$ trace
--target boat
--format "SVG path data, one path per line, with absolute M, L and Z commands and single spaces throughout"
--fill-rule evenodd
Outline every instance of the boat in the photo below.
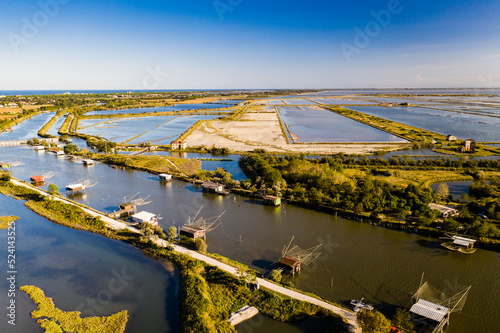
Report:
M 361 311 L 367 309 L 365 310 L 373 311 L 374 309 L 373 305 L 366 303 L 363 302 L 364 297 L 360 300 L 358 300 L 354 299 L 350 301 L 350 303 L 354 308 L 354 310 L 356 313 L 361 312 Z
M 476 240 L 469 238 L 456 235 L 452 236 L 446 234 L 446 237 L 442 237 L 439 239 L 445 239 L 450 241 L 452 242 L 445 242 L 440 245 L 452 251 L 455 251 L 467 254 L 471 254 L 475 252 L 477 249 L 473 247 Z

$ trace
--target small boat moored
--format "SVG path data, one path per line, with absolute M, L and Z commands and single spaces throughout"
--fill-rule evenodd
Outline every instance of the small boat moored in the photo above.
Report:
M 360 312 L 365 309 L 371 311 L 375 310 L 374 309 L 373 305 L 366 303 L 363 302 L 364 297 L 360 299 L 362 300 L 358 300 L 354 299 L 350 301 L 350 303 L 353 307 L 355 312 L 357 313 Z

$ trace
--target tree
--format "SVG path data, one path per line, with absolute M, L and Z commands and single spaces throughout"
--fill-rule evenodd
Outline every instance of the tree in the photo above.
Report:
M 282 273 L 280 271 L 276 270 L 272 270 L 270 275 L 270 279 L 275 282 L 281 282 L 282 278 Z
M 365 309 L 358 313 L 357 317 L 357 321 L 361 328 L 363 333 L 386 333 L 390 331 L 391 323 L 383 314 L 377 311 L 370 311 Z
M 205 241 L 201 238 L 197 238 L 194 243 L 195 243 L 195 248 L 198 252 L 199 251 L 205 252 L 207 249 L 207 245 Z
M 54 184 L 50 184 L 48 188 L 48 190 L 52 197 L 54 197 L 54 195 L 58 194 L 59 190 L 58 186 L 57 186 Z
M 393 318 L 392 322 L 394 326 L 405 331 L 406 332 L 411 333 L 409 332 L 414 332 L 414 326 L 411 320 L 411 315 L 407 310 L 400 308 L 396 309 L 396 313 Z
M 168 232 L 167 232 L 169 237 L 172 238 L 172 239 L 177 237 L 177 228 L 175 226 L 171 226 L 168 230 Z
M 447 184 L 445 183 L 440 183 L 438 186 L 437 191 L 438 195 L 439 195 L 443 198 L 447 197 L 449 194 L 449 188 Z

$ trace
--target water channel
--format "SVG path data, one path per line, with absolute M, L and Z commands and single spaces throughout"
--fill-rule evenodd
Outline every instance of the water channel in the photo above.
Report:
M 58 173 L 48 181 L 62 188 L 78 179 L 87 178 L 98 180 L 97 185 L 87 190 L 85 195 L 68 196 L 73 199 L 105 212 L 113 211 L 124 197 L 140 192 L 141 197 L 150 196 L 152 203 L 140 209 L 161 215 L 161 227 L 179 226 L 202 206 L 201 214 L 207 218 L 224 212 L 222 225 L 207 236 L 208 252 L 216 252 L 263 272 L 269 271 L 280 257 L 282 248 L 295 236 L 296 243 L 305 249 L 322 243 L 322 256 L 295 277 L 289 277 L 297 288 L 317 294 L 327 299 L 344 304 L 353 298 L 364 298 L 390 317 L 396 307 L 406 307 L 410 305 L 410 293 L 417 289 L 421 273 L 425 272 L 427 280 L 438 288 L 450 292 L 457 292 L 472 284 L 472 289 L 463 312 L 452 315 L 449 332 L 463 333 L 476 331 L 491 332 L 500 325 L 500 291 L 498 287 L 498 276 L 500 272 L 500 256 L 497 252 L 480 250 L 470 256 L 441 248 L 439 240 L 414 234 L 386 229 L 290 205 L 274 208 L 248 198 L 232 195 L 228 197 L 202 193 L 199 188 L 191 184 L 177 181 L 160 182 L 157 176 L 142 172 L 112 168 L 103 164 L 88 167 L 59 158 L 50 153 L 37 153 L 25 146 L 0 148 L 2 160 L 22 160 L 25 164 L 12 168 L 14 177 L 25 180 L 41 170 L 49 170 Z M 273 325 L 264 323 L 254 332 L 268 332 Z

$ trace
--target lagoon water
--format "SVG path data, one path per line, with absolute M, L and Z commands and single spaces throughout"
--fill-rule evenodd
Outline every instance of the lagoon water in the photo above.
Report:
M 285 107 L 279 107 L 279 115 L 282 121 L 287 125 L 290 132 L 298 137 L 295 142 L 305 143 L 306 142 L 407 142 L 405 140 L 390 134 L 326 110 L 316 110 L 310 109 L 306 111 L 298 109 L 298 107 L 290 106 Z
M 0 216 L 13 215 L 20 217 L 16 222 L 16 284 L 18 288 L 24 285 L 34 285 L 42 289 L 48 297 L 52 298 L 57 308 L 67 311 L 81 310 L 83 316 L 105 316 L 127 309 L 130 318 L 127 324 L 127 332 L 176 332 L 180 331 L 178 292 L 180 280 L 176 268 L 168 262 L 165 269 L 155 260 L 146 257 L 137 249 L 124 243 L 108 239 L 102 236 L 83 231 L 78 231 L 55 224 L 34 213 L 24 206 L 24 202 L 0 195 Z M 30 312 L 36 309 L 36 305 L 25 293 L 18 290 L 16 297 L 16 326 L 9 325 L 4 314 L 0 324 L 0 331 L 4 333 L 39 332 L 43 331 L 30 316 Z M 0 281 L 0 306 L 5 310 L 9 299 L 5 296 L 9 287 L 5 278 Z M 0 242 L 7 245 L 7 230 L 0 230 Z M 6 257 L 6 246 L 2 246 Z
M 129 141 L 129 143 L 134 144 L 146 141 L 150 141 L 154 144 L 168 144 L 199 120 L 214 119 L 221 116 L 213 115 L 199 115 L 195 116 L 154 116 L 138 118 L 129 118 L 101 119 L 81 120 L 79 126 L 79 132 L 86 134 L 93 135 L 102 136 L 112 141 L 121 142 Z
M 225 211 L 222 225 L 207 235 L 208 250 L 241 262 L 262 272 L 268 272 L 280 257 L 282 248 L 295 236 L 295 242 L 303 248 L 309 248 L 322 242 L 321 257 L 294 277 L 289 277 L 297 288 L 315 293 L 330 300 L 346 304 L 350 299 L 363 297 L 387 315 L 391 316 L 396 307 L 406 307 L 410 305 L 409 294 L 417 289 L 421 273 L 425 271 L 427 280 L 441 290 L 457 291 L 469 285 L 473 286 L 463 312 L 452 315 L 449 331 L 455 333 L 490 332 L 500 325 L 500 303 L 497 277 L 500 273 L 500 256 L 495 252 L 480 249 L 472 255 L 466 255 L 441 248 L 437 239 L 381 228 L 290 205 L 275 207 L 264 206 L 260 201 L 238 196 L 228 197 L 203 193 L 193 184 L 176 181 L 162 182 L 154 175 L 138 171 L 115 169 L 103 164 L 88 167 L 59 158 L 49 153 L 36 153 L 25 147 L 0 147 L 0 154 L 8 159 L 23 159 L 26 164 L 13 168 L 14 176 L 26 180 L 37 170 L 52 170 L 59 173 L 48 181 L 62 188 L 77 178 L 90 178 L 100 180 L 96 186 L 88 189 L 85 195 L 68 195 L 73 199 L 105 212 L 113 211 L 125 197 L 140 192 L 139 197 L 151 196 L 152 203 L 139 209 L 158 214 L 163 218 L 158 222 L 165 228 L 181 225 L 202 206 L 201 214 L 205 217 L 215 216 Z M 266 323 L 258 328 L 266 332 Z
M 383 118 L 435 132 L 447 135 L 450 134 L 464 140 L 470 138 L 479 141 L 491 141 L 495 142 L 500 141 L 500 118 L 496 118 L 484 116 L 467 114 L 416 107 L 395 107 L 391 108 L 379 106 L 360 106 L 358 107 L 349 107 L 349 109 Z
M 34 116 L 30 119 L 24 121 L 19 124 L 12 127 L 13 132 L 0 132 L 0 141 L 28 140 L 39 136 L 37 134 L 41 127 L 51 119 L 55 115 L 54 111 L 50 113 L 44 113 Z

